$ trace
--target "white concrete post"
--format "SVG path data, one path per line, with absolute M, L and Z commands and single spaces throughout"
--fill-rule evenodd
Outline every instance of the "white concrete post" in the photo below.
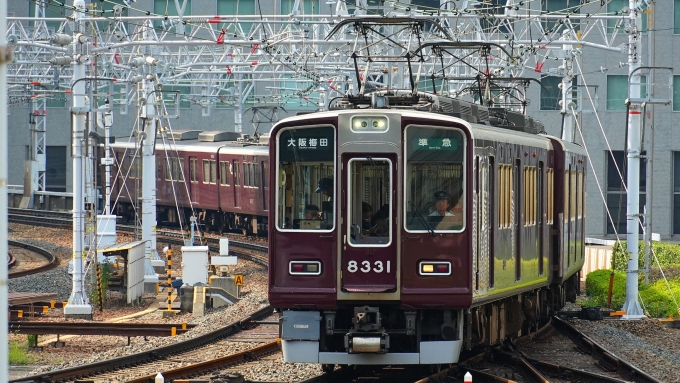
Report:
M 158 276 L 154 271 L 153 266 L 164 266 L 163 262 L 157 254 L 156 245 L 156 169 L 155 142 L 157 127 L 157 119 L 149 116 L 156 115 L 155 100 L 160 94 L 154 91 L 155 75 L 149 71 L 143 82 L 143 95 L 146 99 L 146 105 L 142 108 L 145 124 L 139 123 L 139 129 L 143 131 L 142 138 L 142 239 L 145 243 L 145 283 L 158 283 Z
M 639 182 L 641 147 L 641 118 L 642 108 L 640 103 L 631 103 L 629 107 L 628 116 L 627 162 L 628 166 L 627 183 L 628 190 L 627 197 L 627 251 L 629 255 L 626 282 L 626 298 L 623 308 L 626 312 L 625 318 L 635 319 L 645 317 L 638 300 L 638 262 L 639 256 L 638 251 L 639 229 Z M 639 5 L 639 1 L 629 0 L 630 13 L 628 65 L 630 74 L 636 74 L 630 77 L 629 92 L 631 98 L 639 98 L 641 93 L 639 72 L 634 71 L 641 66 L 638 42 L 640 35 L 641 17 L 639 11 L 634 11 Z
M 73 3 L 77 11 L 74 12 L 76 35 L 72 42 L 74 55 L 73 68 L 73 133 L 72 146 L 73 186 L 73 282 L 72 291 L 67 304 L 64 308 L 64 315 L 68 317 L 91 317 L 92 309 L 85 291 L 83 269 L 83 262 L 86 256 L 84 247 L 85 203 L 85 183 L 84 176 L 86 168 L 86 159 L 83 151 L 86 140 L 84 136 L 85 128 L 85 112 L 77 110 L 85 107 L 85 82 L 79 80 L 85 77 L 86 48 L 87 38 L 79 32 L 85 29 L 86 14 L 82 11 L 86 6 L 84 0 L 77 0 Z
M 7 102 L 7 65 L 8 55 L 11 51 L 4 43 L 0 51 L 1 55 L 0 60 L 0 173 L 0 264 L 4 265 L 0 269 L 0 307 L 8 307 L 8 270 L 5 266 L 8 261 L 8 223 L 7 219 L 8 209 L 8 165 L 9 161 L 8 140 L 8 120 L 7 116 L 9 108 Z M 8 315 L 0 315 L 0 360 L 0 381 L 8 381 L 8 320 Z M 0 0 L 0 32 L 6 37 L 7 27 L 7 0 Z

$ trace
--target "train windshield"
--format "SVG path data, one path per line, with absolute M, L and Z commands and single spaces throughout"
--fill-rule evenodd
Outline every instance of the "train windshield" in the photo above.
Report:
M 405 226 L 407 231 L 462 231 L 465 222 L 464 185 L 465 180 L 464 173 L 465 143 L 464 136 L 460 130 L 428 127 L 410 126 L 406 128 L 404 146 L 406 151 L 405 198 Z
M 391 163 L 389 159 L 368 157 L 366 158 L 355 158 L 349 161 L 349 179 L 348 187 L 350 215 L 349 236 L 351 246 L 389 246 L 391 237 L 392 217 L 390 206 L 391 184 Z
M 295 128 L 283 130 L 279 135 L 278 142 L 278 169 L 279 179 L 277 191 L 277 227 L 284 230 L 289 229 L 299 230 L 328 231 L 334 228 L 335 207 L 336 195 L 334 141 L 335 143 L 335 130 L 331 127 L 312 127 L 308 128 Z

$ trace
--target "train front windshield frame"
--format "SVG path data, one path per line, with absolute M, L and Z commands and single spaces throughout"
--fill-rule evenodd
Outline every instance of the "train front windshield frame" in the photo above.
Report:
M 276 228 L 283 231 L 332 231 L 335 225 L 336 209 L 335 202 L 337 197 L 335 167 L 335 128 L 331 126 L 289 127 L 278 132 L 277 147 L 277 169 L 279 176 L 277 184 L 276 205 Z
M 404 190 L 404 224 L 407 232 L 459 232 L 464 230 L 465 222 L 465 157 L 466 147 L 465 136 L 461 129 L 411 125 L 405 128 L 404 137 L 405 165 Z

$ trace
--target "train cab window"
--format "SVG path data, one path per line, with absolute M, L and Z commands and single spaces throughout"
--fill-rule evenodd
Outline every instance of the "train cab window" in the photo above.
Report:
M 392 216 L 390 207 L 391 175 L 391 163 L 388 159 L 378 158 L 353 158 L 349 163 L 348 205 L 349 215 L 349 221 L 347 237 L 350 245 L 358 247 L 367 246 L 388 246 L 391 241 Z
M 404 145 L 406 153 L 405 182 L 405 225 L 407 231 L 421 232 L 432 231 L 459 231 L 463 229 L 465 220 L 465 176 L 464 172 L 465 144 L 464 136 L 460 130 L 456 129 L 410 126 L 406 128 Z
M 335 225 L 337 193 L 335 189 L 337 185 L 335 171 L 335 129 L 331 127 L 310 127 L 308 128 L 290 128 L 281 131 L 277 139 L 277 167 L 278 181 L 276 186 L 276 221 L 278 229 L 283 230 L 329 231 L 334 229 Z

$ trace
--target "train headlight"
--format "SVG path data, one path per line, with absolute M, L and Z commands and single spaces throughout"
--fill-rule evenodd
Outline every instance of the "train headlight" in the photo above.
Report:
M 421 261 L 419 264 L 419 275 L 451 275 L 451 262 L 435 261 Z
M 380 116 L 356 116 L 352 118 L 352 122 L 351 126 L 353 131 L 364 132 L 383 132 L 388 130 L 388 122 L 386 117 Z

